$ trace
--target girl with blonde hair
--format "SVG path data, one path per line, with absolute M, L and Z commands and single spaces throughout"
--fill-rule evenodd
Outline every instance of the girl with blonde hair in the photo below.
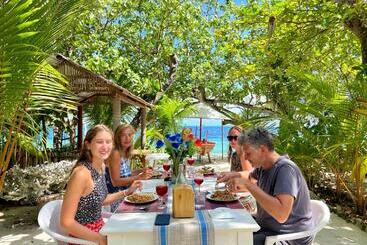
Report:
M 108 192 L 111 193 L 117 192 L 126 189 L 136 180 L 143 180 L 148 179 L 152 177 L 152 170 L 148 168 L 133 170 L 135 171 L 131 171 L 131 160 L 133 149 L 134 151 L 133 141 L 135 133 L 135 129 L 131 125 L 127 124 L 123 124 L 118 126 L 115 131 L 114 140 L 114 148 L 110 157 L 107 161 L 107 167 L 105 175 L 107 184 Z M 111 204 L 111 211 L 115 211 L 120 203 L 122 201 L 118 201 Z

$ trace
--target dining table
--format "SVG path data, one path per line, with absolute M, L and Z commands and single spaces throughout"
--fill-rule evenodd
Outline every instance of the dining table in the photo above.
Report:
M 127 201 L 123 201 L 118 208 L 104 225 L 100 231 L 101 235 L 107 235 L 108 245 L 127 244 L 136 244 L 143 245 L 164 244 L 168 245 L 171 243 L 157 243 L 154 234 L 155 230 L 154 225 L 157 214 L 164 213 L 172 214 L 172 185 L 169 185 L 168 192 L 165 198 L 166 208 L 162 210 L 158 209 L 159 200 L 147 204 L 139 205 L 131 203 Z M 213 232 L 213 244 L 218 245 L 253 245 L 253 233 L 261 229 L 250 213 L 244 208 L 239 200 L 231 202 L 214 202 L 205 197 L 204 204 L 200 206 L 196 206 L 196 209 L 207 212 L 211 220 L 212 228 L 209 232 Z M 146 193 L 155 193 L 155 189 L 157 185 L 164 183 L 164 179 L 151 179 L 142 181 L 143 184 L 141 192 Z M 206 195 L 215 189 L 216 178 L 204 178 L 204 181 L 200 188 L 201 195 Z M 171 217 L 171 222 L 168 227 L 176 220 Z M 204 244 L 199 241 L 191 244 Z M 185 218 L 189 220 L 194 218 Z M 198 191 L 194 192 L 199 195 Z M 173 245 L 181 245 L 179 243 Z

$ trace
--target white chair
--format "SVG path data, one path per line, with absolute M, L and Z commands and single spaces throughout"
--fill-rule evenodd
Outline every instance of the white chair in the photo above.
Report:
M 49 202 L 42 207 L 38 215 L 38 222 L 41 229 L 56 240 L 59 245 L 62 245 L 70 243 L 76 244 L 91 245 L 98 245 L 98 244 L 90 241 L 72 237 L 67 234 L 60 229 L 60 213 L 62 202 L 62 200 L 55 200 Z
M 277 235 L 271 236 L 267 236 L 265 241 L 265 245 L 270 245 L 277 244 L 278 241 L 294 240 L 297 239 L 313 235 L 315 237 L 317 233 L 318 232 L 322 229 L 329 223 L 330 217 L 330 213 L 329 209 L 327 205 L 321 201 L 317 200 L 311 200 L 311 204 L 314 226 L 312 230 L 293 233 L 287 234 Z

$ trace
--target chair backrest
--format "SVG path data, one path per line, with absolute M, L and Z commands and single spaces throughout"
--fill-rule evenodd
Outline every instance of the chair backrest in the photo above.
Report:
M 317 200 L 311 200 L 311 206 L 313 218 L 314 228 L 311 230 L 285 234 L 271 236 L 267 236 L 265 241 L 265 245 L 269 245 L 278 244 L 277 242 L 280 241 L 293 240 L 313 235 L 315 237 L 317 233 L 318 232 L 327 225 L 330 219 L 330 213 L 329 209 L 326 204 L 321 201 Z
M 328 207 L 324 202 L 317 200 L 311 200 L 312 215 L 313 215 L 314 228 L 313 231 L 315 235 L 318 232 L 328 224 L 330 219 L 330 212 Z
M 55 200 L 47 203 L 42 207 L 38 215 L 38 221 L 40 228 L 56 240 L 58 241 L 58 244 L 64 244 L 69 243 L 89 245 L 96 245 L 96 243 L 89 241 L 81 239 L 68 236 L 60 227 L 60 213 L 62 204 L 62 200 Z

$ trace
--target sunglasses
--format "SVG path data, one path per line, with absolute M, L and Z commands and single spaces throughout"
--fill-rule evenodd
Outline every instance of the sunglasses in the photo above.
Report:
M 237 141 L 238 137 L 239 136 L 234 136 L 228 135 L 230 136 L 227 136 L 228 141 L 232 141 L 233 140 Z

